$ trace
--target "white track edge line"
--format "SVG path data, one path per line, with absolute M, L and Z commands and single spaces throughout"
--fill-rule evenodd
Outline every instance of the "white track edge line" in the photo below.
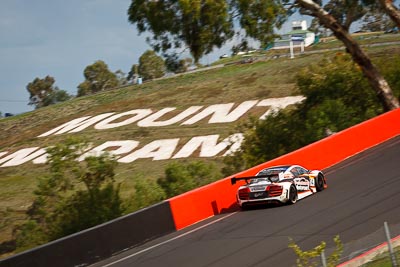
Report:
M 131 258 L 143 253 L 170 242 L 185 236 L 202 229 L 208 226 L 220 221 L 233 215 L 237 213 L 237 211 L 232 213 L 231 213 L 216 220 L 208 223 L 199 227 L 184 233 L 173 238 L 169 239 L 157 244 L 147 248 L 139 251 L 135 253 L 122 258 L 110 263 L 102 266 L 104 267 L 108 267 L 120 262 L 121 262 L 129 258 Z

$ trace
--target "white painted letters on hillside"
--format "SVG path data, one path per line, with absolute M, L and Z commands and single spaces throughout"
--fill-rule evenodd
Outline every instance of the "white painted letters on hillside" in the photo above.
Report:
M 260 118 L 260 119 L 264 119 L 271 114 L 279 110 L 279 109 L 283 109 L 290 105 L 302 102 L 305 98 L 306 97 L 300 96 L 288 96 L 290 97 L 277 98 L 265 99 L 261 101 L 257 104 L 257 106 L 262 107 L 270 107 Z
M 192 106 L 187 109 L 176 116 L 170 119 L 163 121 L 155 121 L 157 120 L 166 114 L 176 109 L 177 108 L 165 108 L 144 119 L 140 121 L 139 121 L 137 125 L 141 127 L 155 127 L 166 126 L 174 124 L 182 120 L 195 113 L 203 107 L 201 106 Z
M 182 123 L 182 125 L 190 125 L 195 123 L 211 115 L 213 115 L 207 123 L 224 123 L 233 122 L 237 120 L 255 105 L 259 101 L 255 100 L 256 101 L 246 101 L 241 104 L 232 111 L 231 110 L 234 104 L 235 103 L 222 104 L 212 105 L 208 107 L 190 119 Z
M 157 111 L 150 109 L 136 109 L 120 113 L 111 112 L 92 116 L 86 116 L 74 119 L 42 134 L 37 137 L 44 137 L 66 133 L 72 133 L 79 132 L 91 126 L 98 130 L 117 128 L 135 123 L 140 127 L 160 127 L 180 123 L 180 125 L 192 125 L 209 117 L 208 123 L 230 123 L 236 121 L 254 107 L 266 107 L 266 111 L 259 119 L 264 119 L 273 112 L 304 100 L 304 96 L 291 96 L 289 97 L 245 101 L 236 106 L 232 103 L 211 105 L 207 107 L 199 106 L 192 106 L 178 113 L 175 107 L 163 108 Z M 193 156 L 205 157 L 226 156 L 238 150 L 243 139 L 241 132 L 230 136 L 218 142 L 220 136 L 216 134 L 201 136 L 195 136 L 185 143 L 180 145 L 181 138 L 164 139 L 152 141 L 139 147 L 139 141 L 134 140 L 106 141 L 94 148 L 86 148 L 86 154 L 82 150 L 79 160 L 83 160 L 88 156 L 97 156 L 107 151 L 109 153 L 116 156 L 118 161 L 124 163 L 129 163 L 139 159 L 149 158 L 153 160 L 157 160 L 185 158 Z M 36 164 L 44 164 L 47 160 L 47 155 L 44 148 L 33 147 L 23 148 L 14 152 L 0 152 L 0 167 L 16 166 L 31 161 Z M 176 151 L 179 144 L 180 150 Z M 198 155 L 194 154 L 199 151 Z
M 118 162 L 129 163 L 141 158 L 151 158 L 154 160 L 163 160 L 170 159 L 179 141 L 179 138 L 170 139 L 158 140 L 152 142 L 146 145 L 142 148 L 118 160 Z
M 0 159 L 0 164 L 2 164 L 1 167 L 7 167 L 20 165 L 24 163 L 32 160 L 46 153 L 45 149 L 42 149 L 38 147 L 33 147 L 31 148 L 27 148 L 17 151 L 12 154 Z
M 305 98 L 302 96 L 292 96 L 289 97 L 265 99 L 260 101 L 257 100 L 245 101 L 234 108 L 235 103 L 219 104 L 212 105 L 201 110 L 203 106 L 192 106 L 169 119 L 163 120 L 162 117 L 175 110 L 175 107 L 168 108 L 164 108 L 154 113 L 151 109 L 137 109 L 117 114 L 113 112 L 101 114 L 93 117 L 88 116 L 75 119 L 38 136 L 39 137 L 45 137 L 51 135 L 58 135 L 64 133 L 70 133 L 82 131 L 92 125 L 99 130 L 115 128 L 128 125 L 137 122 L 137 126 L 142 127 L 159 127 L 166 126 L 178 123 L 192 115 L 192 117 L 181 123 L 181 125 L 192 125 L 209 117 L 208 124 L 219 123 L 229 123 L 237 120 L 254 107 L 268 107 L 267 111 L 259 119 L 263 119 L 274 111 L 287 107 L 289 105 L 300 102 Z
M 118 157 L 118 155 L 126 154 L 130 152 L 136 148 L 139 144 L 139 142 L 134 140 L 125 140 L 121 141 L 108 141 L 90 150 L 84 154 L 79 158 L 80 161 L 84 160 L 86 157 L 93 156 L 97 157 L 102 155 L 103 153 L 107 152 L 110 154 Z
M 38 136 L 39 137 L 43 137 L 48 136 L 54 134 L 58 135 L 59 134 L 70 132 L 77 132 L 81 131 L 86 128 L 108 117 L 115 113 L 111 112 L 113 113 L 108 113 L 102 114 L 92 117 L 88 116 L 75 119 L 62 125 L 51 130 L 45 133 Z
M 173 157 L 174 159 L 179 158 L 186 158 L 191 156 L 196 150 L 200 148 L 200 157 L 214 157 L 223 151 L 226 150 L 231 143 L 232 138 L 231 136 L 225 139 L 219 143 L 218 142 L 219 135 L 210 135 L 206 136 L 202 136 L 194 137 L 187 142 Z M 232 149 L 236 149 L 235 142 L 232 146 L 230 150 Z M 242 140 L 238 139 L 237 142 Z
M 106 129 L 115 128 L 131 124 L 135 122 L 144 118 L 152 113 L 152 109 L 135 109 L 137 110 L 133 110 L 114 115 L 101 121 L 94 126 L 95 129 Z M 117 121 L 115 120 L 119 119 L 123 117 L 129 117 L 125 119 L 125 120 L 113 123 L 113 121 Z

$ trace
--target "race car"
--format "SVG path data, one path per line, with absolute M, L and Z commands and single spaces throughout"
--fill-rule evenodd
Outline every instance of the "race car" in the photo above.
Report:
M 237 193 L 236 197 L 238 205 L 243 208 L 252 205 L 276 203 L 293 204 L 301 199 L 323 190 L 327 187 L 325 176 L 320 170 L 309 170 L 299 165 L 283 165 L 281 166 L 268 167 L 258 172 L 255 176 L 243 177 L 235 177 L 231 178 L 231 184 L 234 185 L 238 181 L 243 180 L 247 183 L 239 187 Z

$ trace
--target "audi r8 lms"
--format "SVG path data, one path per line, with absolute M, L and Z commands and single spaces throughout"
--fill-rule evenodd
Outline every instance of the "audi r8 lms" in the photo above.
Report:
M 239 187 L 237 191 L 236 197 L 238 205 L 243 208 L 250 205 L 276 203 L 293 204 L 301 199 L 323 190 L 327 187 L 325 176 L 320 170 L 310 170 L 298 165 L 285 165 L 281 166 L 268 167 L 258 172 L 255 176 L 243 177 L 234 177 L 230 179 L 233 186 L 238 181 L 244 180 L 245 184 Z

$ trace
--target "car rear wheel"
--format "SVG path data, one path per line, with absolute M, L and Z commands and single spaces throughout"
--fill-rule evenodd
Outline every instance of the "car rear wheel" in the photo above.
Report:
M 320 172 L 316 178 L 315 185 L 316 183 L 316 188 L 317 192 L 319 192 L 323 190 L 324 190 L 324 178 L 322 174 Z
M 298 196 L 297 190 L 295 186 L 293 184 L 290 186 L 289 193 L 289 197 L 288 197 L 289 199 L 287 203 L 291 205 L 291 204 L 295 204 L 297 202 Z
M 244 211 L 248 210 L 249 208 L 247 204 L 243 203 L 240 207 L 241 210 Z

